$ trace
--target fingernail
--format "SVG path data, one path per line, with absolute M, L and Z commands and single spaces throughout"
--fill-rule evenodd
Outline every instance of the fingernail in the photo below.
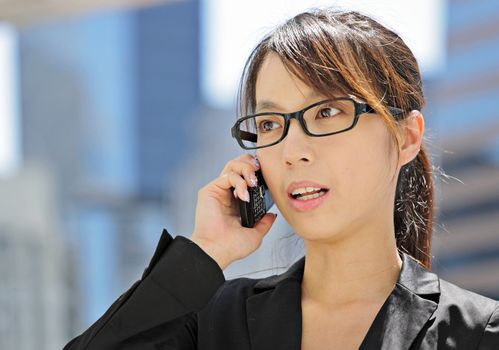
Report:
M 260 168 L 260 164 L 257 158 L 253 158 L 252 160 L 254 164 L 255 164 L 257 168 Z
M 243 195 L 243 200 L 244 200 L 249 203 L 250 201 L 249 193 L 246 189 Z
M 253 187 L 257 186 L 257 181 L 258 183 L 256 176 L 254 174 L 250 174 L 249 177 L 250 178 L 250 182 L 252 186 Z
M 238 190 L 234 189 L 233 194 L 234 198 L 237 198 L 237 194 L 236 191 Z

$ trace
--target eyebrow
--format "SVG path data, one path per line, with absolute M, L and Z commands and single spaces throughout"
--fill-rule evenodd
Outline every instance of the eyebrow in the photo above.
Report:
M 281 109 L 281 107 L 273 102 L 269 100 L 263 100 L 259 102 L 258 101 L 256 108 L 255 107 L 255 112 L 260 110 L 267 109 Z
M 275 109 L 280 110 L 278 109 L 283 109 L 280 105 L 270 100 L 260 100 L 256 105 L 255 112 L 259 110 L 266 109 Z M 314 91 L 306 97 L 308 98 L 306 99 L 310 99 L 321 96 L 321 94 Z

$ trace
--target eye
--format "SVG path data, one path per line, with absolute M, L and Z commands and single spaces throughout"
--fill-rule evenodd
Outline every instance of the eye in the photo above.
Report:
M 319 110 L 318 115 L 319 118 L 329 118 L 334 116 L 342 112 L 342 111 L 336 108 L 332 107 L 324 107 Z
M 258 123 L 258 130 L 265 132 L 271 131 L 281 126 L 277 122 L 270 120 L 264 120 Z

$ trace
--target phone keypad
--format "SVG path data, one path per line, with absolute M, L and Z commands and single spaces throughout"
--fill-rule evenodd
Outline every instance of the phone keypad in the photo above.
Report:
M 251 200 L 253 204 L 253 207 L 255 215 L 255 221 L 258 221 L 266 212 L 264 197 L 265 191 L 263 186 L 259 186 L 253 191 L 251 191 Z

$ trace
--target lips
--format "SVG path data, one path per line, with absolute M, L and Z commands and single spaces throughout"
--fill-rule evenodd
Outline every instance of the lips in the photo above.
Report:
M 303 212 L 311 210 L 318 207 L 320 205 L 328 198 L 329 194 L 329 188 L 323 185 L 314 182 L 306 181 L 301 181 L 299 182 L 294 182 L 288 186 L 288 196 L 289 202 L 294 209 L 299 212 Z
M 299 181 L 293 182 L 288 186 L 287 191 L 289 197 L 296 198 L 291 194 L 296 190 L 302 188 L 312 188 L 315 190 L 312 191 L 319 190 L 325 190 L 326 192 L 330 189 L 326 186 L 315 182 L 304 180 L 306 181 Z
M 307 192 L 299 193 L 294 193 L 290 195 L 293 199 L 307 200 L 319 197 L 319 196 L 323 195 L 328 191 L 324 189 L 318 189 L 316 190 L 307 190 Z

